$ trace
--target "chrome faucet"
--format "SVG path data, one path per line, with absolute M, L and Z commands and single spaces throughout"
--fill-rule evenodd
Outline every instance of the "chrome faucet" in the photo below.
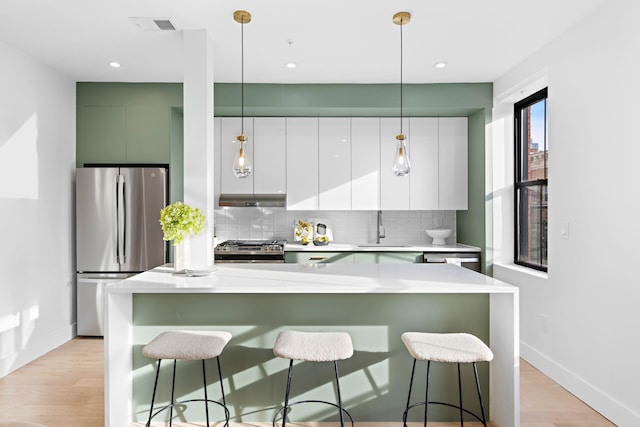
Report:
M 382 211 L 378 209 L 377 216 L 377 233 L 376 244 L 380 244 L 380 239 L 386 237 L 385 234 L 385 230 L 383 225 L 382 224 Z

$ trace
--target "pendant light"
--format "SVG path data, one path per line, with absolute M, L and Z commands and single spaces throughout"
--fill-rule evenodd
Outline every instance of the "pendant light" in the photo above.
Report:
M 238 151 L 233 163 L 233 172 L 236 177 L 241 178 L 245 178 L 251 174 L 252 168 L 251 163 L 246 150 L 246 143 L 248 139 L 244 134 L 244 24 L 251 22 L 251 15 L 249 12 L 242 10 L 236 10 L 233 15 L 235 21 L 241 24 L 241 134 L 237 136 L 236 141 L 232 141 L 239 144 Z
M 411 167 L 408 152 L 406 146 L 406 137 L 403 133 L 403 82 L 402 78 L 403 70 L 403 50 L 402 27 L 410 21 L 411 16 L 409 12 L 398 12 L 393 17 L 393 23 L 400 26 L 400 134 L 396 135 L 397 144 L 393 166 L 393 173 L 398 176 L 405 176 L 409 174 Z

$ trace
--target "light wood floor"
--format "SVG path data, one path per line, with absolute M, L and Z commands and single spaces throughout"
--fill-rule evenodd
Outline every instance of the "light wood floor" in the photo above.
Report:
M 78 338 L 69 342 L 0 380 L 0 425 L 5 421 L 25 421 L 41 423 L 49 427 L 102 427 L 104 423 L 103 392 L 103 339 L 89 338 Z M 521 360 L 521 427 L 605 427 L 614 425 L 526 362 Z M 357 423 L 357 427 L 390 427 L 390 423 Z M 460 425 L 456 423 L 429 423 L 430 427 Z M 202 425 L 173 423 L 175 427 Z M 476 427 L 481 423 L 465 423 L 465 426 Z M 332 423 L 321 423 L 323 427 L 333 427 Z M 287 423 L 292 427 L 301 427 L 301 424 Z M 243 424 L 242 427 L 254 427 L 254 424 Z M 144 424 L 132 424 L 136 427 Z

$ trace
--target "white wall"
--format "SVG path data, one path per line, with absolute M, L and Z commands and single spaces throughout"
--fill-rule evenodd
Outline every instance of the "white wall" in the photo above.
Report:
M 0 42 L 0 154 L 0 378 L 72 338 L 75 325 L 73 275 L 74 271 L 73 236 L 73 180 L 75 165 L 75 82 L 8 45 Z
M 634 0 L 611 0 L 583 21 L 495 82 L 495 95 L 492 151 L 493 159 L 493 222 L 494 276 L 518 285 L 521 290 L 521 352 L 523 357 L 619 426 L 640 426 L 640 395 L 638 391 L 640 342 L 638 331 L 640 324 L 640 279 L 637 273 L 637 245 L 640 240 L 640 191 L 637 186 L 640 158 L 640 137 L 638 131 L 640 103 L 640 3 Z M 512 127 L 513 103 L 547 84 L 549 89 L 549 263 L 548 274 L 528 274 L 513 266 L 513 145 Z M 569 222 L 569 239 L 560 239 L 560 226 Z

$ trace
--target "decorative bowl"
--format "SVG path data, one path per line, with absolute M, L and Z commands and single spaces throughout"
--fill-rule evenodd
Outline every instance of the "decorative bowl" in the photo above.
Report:
M 426 234 L 433 239 L 432 242 L 433 245 L 446 245 L 446 240 L 452 233 L 452 229 L 432 229 L 430 230 L 425 230 Z

